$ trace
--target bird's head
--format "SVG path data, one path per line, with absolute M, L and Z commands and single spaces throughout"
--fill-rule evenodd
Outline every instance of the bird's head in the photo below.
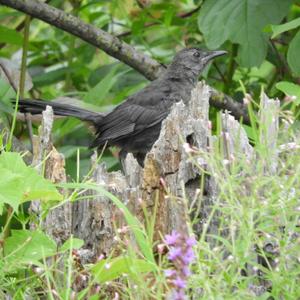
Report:
M 226 51 L 210 51 L 204 50 L 197 48 L 185 48 L 177 53 L 173 59 L 173 60 L 170 66 L 172 68 L 178 69 L 178 68 L 182 69 L 186 69 L 192 71 L 195 75 L 199 76 L 200 74 L 209 62 L 213 59 L 219 56 L 223 55 L 227 53 Z

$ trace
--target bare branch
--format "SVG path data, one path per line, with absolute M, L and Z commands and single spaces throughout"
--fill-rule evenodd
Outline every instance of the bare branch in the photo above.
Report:
M 243 123 L 248 125 L 250 124 L 250 120 L 246 106 L 233 100 L 232 98 L 225 94 L 214 89 L 211 90 L 211 95 L 209 100 L 211 105 L 219 109 L 220 109 L 228 110 L 232 116 L 233 115 L 238 121 L 242 118 Z
M 44 3 L 32 0 L 0 0 L 0 4 L 2 4 L 23 12 L 34 17 L 72 34 L 101 49 L 110 55 L 125 63 L 144 75 L 144 76 L 150 80 L 155 79 L 162 68 L 159 63 L 144 54 L 137 51 L 131 46 L 106 32 L 102 30 L 84 22 L 78 18 Z
M 84 22 L 78 18 L 46 4 L 38 1 L 30 0 L 0 0 L 0 4 L 16 9 L 72 34 L 102 50 L 111 56 L 123 62 L 142 74 L 149 80 L 154 80 L 164 71 L 164 67 L 155 60 L 144 54 L 137 51 L 133 47 L 117 38 L 102 30 Z M 240 119 L 242 116 L 244 123 L 249 123 L 249 117 L 247 113 L 247 109 L 242 105 L 236 102 L 228 96 L 218 91 L 213 90 L 210 100 L 210 104 L 220 109 L 228 109 L 236 119 Z

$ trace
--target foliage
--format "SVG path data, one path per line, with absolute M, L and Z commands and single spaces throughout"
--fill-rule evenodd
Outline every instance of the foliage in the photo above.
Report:
M 131 0 L 119 1 L 70 0 L 66 1 L 50 0 L 49 4 L 64 10 L 116 36 L 165 64 L 169 62 L 176 51 L 186 46 L 195 46 L 213 49 L 218 48 L 227 50 L 229 54 L 210 65 L 203 76 L 208 83 L 239 101 L 250 99 L 249 109 L 252 125 L 244 127 L 255 148 L 256 166 L 249 166 L 245 158 L 234 162 L 230 173 L 219 152 L 204 155 L 220 187 L 221 195 L 211 213 L 220 213 L 220 234 L 210 235 L 205 229 L 194 249 L 198 257 L 193 266 L 193 275 L 188 277 L 188 291 L 198 299 L 253 299 L 251 288 L 261 280 L 269 280 L 273 290 L 265 290 L 260 299 L 296 299 L 299 295 L 299 245 L 294 241 L 299 235 L 299 188 L 299 139 L 298 124 L 300 95 L 299 79 L 300 73 L 300 4 L 298 0 L 185 0 L 167 1 Z M 111 287 L 124 299 L 164 299 L 168 291 L 168 279 L 163 272 L 171 267 L 163 255 L 154 256 L 153 228 L 145 228 L 116 197 L 96 186 L 79 181 L 89 170 L 90 151 L 85 147 L 91 142 L 91 137 L 82 123 L 74 119 L 62 119 L 55 122 L 52 141 L 67 158 L 67 172 L 78 182 L 64 185 L 67 190 L 93 190 L 108 197 L 124 214 L 128 227 L 127 244 L 122 247 L 118 256 L 101 257 L 95 264 L 86 265 L 76 262 L 76 253 L 84 242 L 71 236 L 61 247 L 41 229 L 41 220 L 36 221 L 34 213 L 27 213 L 26 202 L 33 200 L 41 202 L 42 215 L 46 214 L 57 201 L 71 201 L 59 193 L 56 187 L 23 162 L 22 154 L 10 152 L 10 147 L 5 147 L 7 128 L 0 133 L 0 219 L 1 223 L 0 254 L 0 298 L 6 298 L 8 294 L 17 299 L 48 297 L 52 299 L 97 299 L 106 296 Z M 147 84 L 147 80 L 135 71 L 81 40 L 35 19 L 30 21 L 29 49 L 26 68 L 25 97 L 32 98 L 54 99 L 63 96 L 78 98 L 66 100 L 71 103 L 96 111 L 107 111 Z M 28 134 L 24 123 L 15 120 L 10 102 L 18 93 L 20 71 L 14 66 L 20 66 L 24 40 L 25 15 L 0 5 L 0 126 L 4 125 L 20 139 L 29 145 Z M 264 168 L 269 154 L 259 137 L 263 129 L 254 116 L 262 88 L 269 96 L 282 98 L 283 127 L 280 132 L 279 161 L 277 174 L 266 174 Z M 264 259 L 268 255 L 263 244 L 271 238 L 280 247 L 277 268 L 270 268 L 257 263 L 253 244 Z M 118 168 L 116 149 L 104 152 L 102 159 L 111 170 Z M 264 278 L 242 275 L 247 266 L 262 273 Z M 215 131 L 218 132 L 218 111 L 212 107 L 211 116 Z M 79 282 L 84 286 L 81 291 L 74 291 L 72 285 Z M 29 230 L 29 221 L 35 222 L 36 229 Z M 207 239 L 215 240 L 215 248 L 207 243 Z M 34 133 L 38 132 L 38 124 L 33 124 Z M 9 70 L 9 81 L 4 73 Z M 154 220 L 149 220 L 148 224 L 154 225 Z M 134 235 L 136 244 L 130 241 Z
M 251 1 L 245 0 L 231 0 L 215 2 L 214 0 L 207 0 L 204 4 L 199 15 L 199 26 L 204 35 L 208 47 L 213 49 L 218 48 L 227 40 L 240 45 L 238 55 L 242 66 L 246 67 L 259 66 L 266 57 L 267 52 L 268 36 L 262 30 L 267 24 L 277 24 L 287 15 L 292 1 L 270 0 L 266 0 L 262 1 L 258 0 Z
M 16 212 L 19 205 L 23 202 L 36 199 L 40 199 L 44 201 L 51 200 L 61 200 L 62 197 L 51 183 L 38 175 L 37 171 L 30 167 L 26 166 L 19 153 L 3 152 L 5 153 L 0 154 L 0 172 L 3 177 L 0 183 L 0 212 L 3 213 L 3 204 L 6 203 L 10 205 Z
M 185 278 L 188 288 L 184 291 L 190 293 L 198 299 L 233 299 L 253 299 L 253 291 L 260 280 L 267 280 L 273 289 L 263 291 L 261 298 L 294 299 L 299 295 L 299 281 L 300 269 L 298 261 L 299 245 L 296 241 L 300 233 L 297 226 L 299 217 L 299 201 L 300 155 L 299 132 L 291 127 L 282 126 L 278 145 L 276 150 L 279 155 L 277 174 L 266 173 L 266 165 L 269 160 L 269 148 L 259 142 L 255 148 L 256 165 L 250 164 L 246 158 L 233 159 L 229 169 L 220 151 L 223 138 L 215 142 L 221 146 L 210 153 L 205 152 L 194 153 L 191 158 L 197 166 L 198 155 L 208 163 L 208 168 L 219 184 L 220 194 L 212 209 L 204 230 L 195 246 L 193 239 L 189 242 L 197 256 L 192 265 L 192 273 Z M 184 253 L 190 250 L 186 239 L 175 233 L 165 237 L 166 246 L 170 247 L 169 256 L 161 255 L 164 251 L 157 251 L 158 257 L 153 261 L 153 250 L 158 247 L 152 241 L 153 229 L 144 227 L 117 198 L 100 187 L 91 183 L 69 183 L 59 185 L 73 192 L 71 196 L 64 201 L 81 201 L 85 197 L 76 198 L 80 191 L 90 189 L 109 198 L 126 216 L 127 223 L 122 233 L 122 240 L 117 236 L 121 248 L 118 256 L 99 257 L 98 261 L 90 265 L 84 265 L 77 261 L 75 248 L 80 250 L 84 242 L 72 237 L 59 248 L 52 239 L 42 232 L 38 224 L 36 230 L 31 231 L 24 229 L 12 230 L 11 236 L 4 238 L 4 251 L 0 259 L 1 272 L 0 285 L 3 292 L 23 298 L 29 294 L 37 299 L 46 293 L 50 298 L 67 299 L 71 296 L 81 300 L 89 294 L 89 299 L 97 299 L 102 296 L 107 297 L 111 288 L 123 299 L 164 299 L 169 290 L 169 284 L 172 268 L 176 267 L 177 272 L 183 271 L 180 267 L 189 256 L 176 257 L 177 249 Z M 213 234 L 208 231 L 210 223 L 216 215 L 220 223 L 219 232 Z M 257 262 L 257 254 L 267 261 L 272 260 L 272 255 L 276 255 L 276 268 Z M 266 245 L 272 242 L 279 248 L 271 255 Z M 74 291 L 72 286 L 81 282 L 86 286 L 79 292 Z M 256 270 L 260 277 L 243 274 Z M 258 136 L 265 131 L 258 123 L 257 132 Z M 199 193 L 199 204 L 206 196 Z M 175 261 L 171 265 L 168 258 Z M 134 235 L 136 243 L 131 241 Z M 185 239 L 185 244 L 179 241 Z M 18 211 L 21 215 L 21 206 Z M 153 223 L 150 219 L 147 224 Z
M 229 55 L 213 63 L 204 74 L 205 79 L 213 86 L 229 94 L 240 102 L 242 98 L 240 79 L 248 91 L 257 99 L 262 85 L 270 96 L 282 98 L 282 89 L 277 89 L 276 82 L 285 81 L 297 84 L 300 70 L 298 55 L 299 44 L 299 14 L 300 10 L 298 1 L 245 0 L 205 1 L 138 1 L 131 0 L 121 1 L 94 1 L 90 0 L 78 1 L 56 1 L 52 0 L 50 4 L 71 13 L 92 24 L 119 37 L 144 52 L 164 63 L 169 62 L 175 51 L 185 46 L 198 46 L 228 50 Z M 27 69 L 33 81 L 34 87 L 26 93 L 28 97 L 40 97 L 46 99 L 53 99 L 59 96 L 72 96 L 84 100 L 83 105 L 87 107 L 87 103 L 95 105 L 92 110 L 107 111 L 131 94 L 144 86 L 147 82 L 140 74 L 79 39 L 38 20 L 32 20 L 30 25 L 29 46 Z M 92 138 L 80 122 L 70 119 L 56 121 L 54 133 L 54 144 L 66 155 L 68 172 L 75 178 L 77 155 L 76 147 L 80 147 L 81 174 L 84 175 L 88 170 L 90 151 L 86 149 Z M 20 65 L 19 51 L 22 46 L 22 30 L 24 26 L 24 15 L 20 13 L 0 6 L 1 37 L 0 56 L 5 57 Z M 118 168 L 115 149 L 112 154 L 106 150 L 103 159 L 110 168 Z M 24 128 L 24 124 L 18 123 L 16 132 L 17 136 L 24 136 L 27 132 Z M 8 102 L 0 102 L 2 112 L 11 110 Z M 215 109 L 210 116 L 215 119 Z

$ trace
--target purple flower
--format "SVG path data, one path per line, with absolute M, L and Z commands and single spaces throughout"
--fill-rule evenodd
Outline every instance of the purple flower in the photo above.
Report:
M 176 270 L 172 269 L 168 269 L 164 271 L 166 277 L 171 277 L 175 275 L 176 275 Z
M 171 299 L 176 300 L 182 300 L 186 299 L 185 295 L 184 290 L 180 289 L 182 290 L 175 291 L 173 294 L 173 298 Z
M 182 269 L 182 271 L 183 275 L 187 277 L 191 275 L 191 272 L 188 266 L 184 266 Z
M 176 287 L 180 289 L 184 289 L 186 286 L 186 282 L 183 278 L 179 277 L 177 277 L 177 278 L 172 281 L 172 282 L 174 285 Z
M 188 248 L 182 257 L 183 262 L 187 265 L 188 265 L 194 260 L 195 256 L 192 248 Z
M 182 256 L 183 254 L 182 255 L 182 250 L 183 249 L 179 248 L 172 247 L 169 252 L 168 259 L 169 257 L 169 260 L 173 261 L 177 258 Z
M 189 269 L 190 263 L 194 260 L 195 256 L 192 248 L 196 243 L 195 237 L 190 237 L 172 230 L 172 232 L 170 235 L 165 235 L 165 243 L 169 249 L 168 258 L 172 263 L 174 269 L 165 270 L 165 276 L 167 277 L 173 288 L 172 293 L 172 299 L 176 300 L 182 300 L 186 299 L 185 292 L 184 290 L 187 284 L 187 280 L 191 273 Z
M 180 234 L 173 230 L 171 234 L 170 235 L 166 235 L 165 238 L 165 243 L 169 246 L 171 246 L 175 244 L 178 240 L 180 238 Z
M 195 246 L 197 242 L 195 238 L 194 237 L 190 237 L 186 239 L 186 245 L 189 247 Z

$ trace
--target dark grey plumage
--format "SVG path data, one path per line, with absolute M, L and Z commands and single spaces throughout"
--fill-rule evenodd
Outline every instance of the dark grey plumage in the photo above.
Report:
M 105 115 L 100 114 L 68 105 L 38 100 L 21 100 L 19 103 L 19 111 L 34 114 L 39 114 L 45 109 L 46 105 L 52 106 L 55 115 L 73 116 L 85 121 L 91 122 L 95 128 L 97 136 L 90 147 L 103 147 L 106 143 L 109 147 L 113 145 L 120 147 L 122 156 L 130 152 L 136 157 L 140 165 L 142 165 L 146 154 L 150 149 L 159 136 L 162 121 L 165 119 L 174 103 L 183 100 L 186 104 L 190 98 L 191 91 L 196 85 L 198 78 L 202 71 L 211 59 L 227 53 L 223 51 L 203 51 L 197 48 L 186 48 L 177 53 L 164 74 L 140 91 L 129 97 L 109 113 Z

